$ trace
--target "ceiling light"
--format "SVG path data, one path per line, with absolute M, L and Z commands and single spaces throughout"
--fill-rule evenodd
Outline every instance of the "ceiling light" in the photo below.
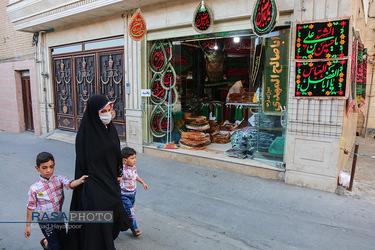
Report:
M 236 43 L 240 42 L 240 38 L 239 37 L 235 37 L 234 36 L 233 41 Z

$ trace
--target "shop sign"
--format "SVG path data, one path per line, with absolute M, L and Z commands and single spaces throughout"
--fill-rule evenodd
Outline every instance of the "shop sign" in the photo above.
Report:
M 321 61 L 311 62 L 296 62 L 295 87 L 295 97 L 345 97 L 346 93 L 346 85 L 347 60 L 340 59 L 342 60 Z
M 307 59 L 307 60 L 316 59 L 344 58 L 348 56 L 349 40 L 350 36 L 349 31 L 350 18 L 328 21 L 322 22 L 310 22 L 300 23 L 296 25 L 295 57 L 296 60 Z
M 196 9 L 194 13 L 193 22 L 193 26 L 196 31 L 200 33 L 204 33 L 209 31 L 212 28 L 213 24 L 213 15 L 211 9 L 207 6 L 209 5 L 205 4 L 203 0 L 201 2 Z
M 280 30 L 278 36 L 274 36 L 266 39 L 265 42 L 265 69 L 264 80 L 263 103 L 263 108 L 264 112 L 272 113 L 276 113 L 280 112 L 285 107 L 287 102 L 288 82 L 289 54 L 288 50 L 289 38 L 289 30 Z
M 278 16 L 278 10 L 277 5 L 275 0 L 257 0 L 255 3 L 253 10 L 252 22 L 254 30 L 254 33 L 259 36 L 263 36 L 266 35 L 271 32 L 274 28 L 276 24 Z
M 151 97 L 151 89 L 141 89 L 141 97 Z
M 134 14 L 130 20 L 128 29 L 128 33 L 131 39 L 138 41 L 143 40 L 145 37 L 147 32 L 145 19 L 144 18 L 142 14 L 140 9 L 138 9 Z

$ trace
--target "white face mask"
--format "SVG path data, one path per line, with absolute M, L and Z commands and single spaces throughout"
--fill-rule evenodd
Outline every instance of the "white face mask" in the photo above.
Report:
M 105 113 L 99 114 L 100 119 L 104 125 L 106 125 L 110 123 L 112 118 L 111 112 L 107 112 Z

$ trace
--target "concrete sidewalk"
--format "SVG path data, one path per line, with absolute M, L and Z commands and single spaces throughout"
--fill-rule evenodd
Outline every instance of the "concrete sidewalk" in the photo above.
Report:
M 375 244 L 375 204 L 364 200 L 285 184 L 284 182 L 257 178 L 223 170 L 204 167 L 158 158 L 138 153 L 136 166 L 141 177 L 149 186 L 147 192 L 138 185 L 135 212 L 138 225 L 143 234 L 136 239 L 129 231 L 121 232 L 115 243 L 117 249 L 211 249 L 215 250 L 228 249 L 372 249 Z M 34 167 L 36 154 L 42 151 L 50 151 L 55 157 L 57 174 L 73 177 L 75 156 L 73 144 L 45 137 L 39 138 L 30 133 L 14 134 L 0 131 L 0 164 L 1 168 L 0 183 L 0 249 L 40 249 L 39 241 L 43 236 L 38 228 L 32 229 L 31 238 L 24 238 L 27 196 L 27 192 L 31 184 L 37 180 L 38 174 Z M 66 189 L 64 211 L 68 211 L 72 192 Z
M 356 142 L 359 146 L 358 149 L 358 153 L 363 155 L 357 156 L 356 168 L 355 172 L 354 183 L 352 193 L 343 188 L 338 188 L 337 193 L 341 195 L 363 200 L 371 202 L 375 204 L 375 142 L 375 138 L 365 138 L 358 136 L 356 138 Z M 351 172 L 354 154 L 350 154 L 348 161 L 344 169 L 344 171 L 350 174 Z M 354 148 L 348 150 L 353 152 Z

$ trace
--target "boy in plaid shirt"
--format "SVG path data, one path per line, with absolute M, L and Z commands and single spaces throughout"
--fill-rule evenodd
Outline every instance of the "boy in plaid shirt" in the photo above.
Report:
M 141 179 L 137 173 L 137 170 L 135 166 L 136 160 L 136 151 L 132 148 L 128 147 L 124 147 L 121 151 L 123 163 L 123 173 L 122 180 L 120 183 L 122 200 L 125 210 L 132 222 L 132 224 L 130 227 L 132 231 L 134 236 L 138 236 L 141 235 L 141 231 L 138 229 L 135 217 L 134 211 L 134 207 L 136 192 L 136 181 L 140 182 L 143 186 L 145 190 L 148 190 L 148 185 Z
M 26 220 L 25 237 L 29 239 L 31 230 L 30 225 L 31 219 L 35 208 L 39 214 L 45 216 L 45 213 L 60 212 L 64 201 L 64 196 L 63 187 L 69 189 L 74 188 L 82 184 L 88 176 L 85 175 L 78 179 L 73 181 L 64 176 L 57 175 L 53 175 L 55 164 L 54 157 L 49 152 L 42 152 L 37 155 L 35 168 L 40 174 L 38 181 L 31 186 L 28 193 L 27 218 Z M 39 223 L 42 232 L 46 238 L 42 239 L 40 243 L 44 249 L 60 249 L 64 241 L 66 234 L 65 223 L 56 224 L 58 223 Z

